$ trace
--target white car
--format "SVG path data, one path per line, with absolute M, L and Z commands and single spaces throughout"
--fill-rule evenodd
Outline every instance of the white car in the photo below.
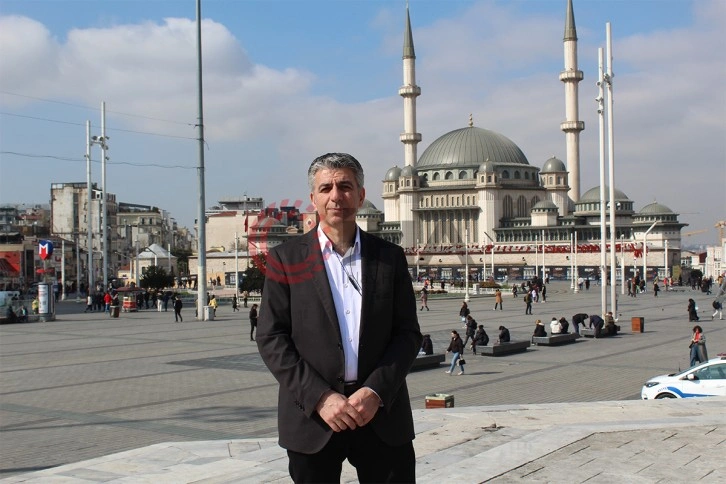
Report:
M 720 356 L 676 374 L 664 375 L 652 378 L 646 382 L 642 389 L 641 394 L 641 399 L 682 398 L 716 396 L 726 396 L 726 356 Z

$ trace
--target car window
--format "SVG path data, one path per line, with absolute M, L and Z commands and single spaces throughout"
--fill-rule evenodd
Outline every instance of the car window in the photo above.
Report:
M 705 380 L 726 379 L 726 364 L 719 364 L 713 365 L 703 368 L 695 372 L 695 376 L 700 380 Z

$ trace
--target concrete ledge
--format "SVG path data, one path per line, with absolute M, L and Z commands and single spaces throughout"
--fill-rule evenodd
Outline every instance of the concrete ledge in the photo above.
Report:
M 417 356 L 412 365 L 411 370 L 416 370 L 437 367 L 443 362 L 445 361 L 445 354 L 434 354 L 430 355 L 421 355 Z
M 553 346 L 565 344 L 574 342 L 581 336 L 575 333 L 565 333 L 559 334 L 549 335 L 545 337 L 532 337 L 532 343 L 536 346 Z
M 477 346 L 477 352 L 484 356 L 497 356 L 525 351 L 531 345 L 530 341 L 510 341 L 510 342 L 484 346 Z

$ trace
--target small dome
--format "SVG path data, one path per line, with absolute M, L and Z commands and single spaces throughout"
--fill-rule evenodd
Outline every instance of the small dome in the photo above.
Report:
M 587 202 L 600 202 L 600 188 L 601 187 L 597 186 L 592 188 L 583 194 L 578 202 L 578 203 Z M 630 201 L 630 199 L 621 191 L 617 189 L 614 189 L 614 193 L 616 201 Z M 609 202 L 609 188 L 607 185 L 605 188 L 605 200 Z
M 542 169 L 540 173 L 566 172 L 567 169 L 563 161 L 553 156 L 547 160 L 544 164 Z
M 401 169 L 399 167 L 395 166 L 394 167 L 389 169 L 386 173 L 384 180 L 385 181 L 395 181 L 399 178 L 401 173 Z
M 539 210 L 546 211 L 553 210 L 557 211 L 558 209 L 557 205 L 553 202 L 550 200 L 544 200 L 535 204 L 532 208 L 532 210 Z
M 417 171 L 411 166 L 409 165 L 404 167 L 401 171 L 400 176 L 408 177 L 417 176 Z
M 652 215 L 673 214 L 674 212 L 668 207 L 656 202 L 654 202 L 648 205 L 647 205 L 641 209 L 638 213 L 640 215 Z
M 478 171 L 481 173 L 494 173 L 495 171 L 495 163 L 494 163 L 488 159 L 485 162 L 480 165 Z
M 363 203 L 359 212 L 367 209 L 379 212 L 379 211 L 374 205 L 374 204 L 367 199 L 365 199 Z

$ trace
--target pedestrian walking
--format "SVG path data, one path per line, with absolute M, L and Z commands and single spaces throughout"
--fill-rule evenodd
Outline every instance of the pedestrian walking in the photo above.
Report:
M 181 312 L 183 305 L 181 298 L 178 295 L 175 299 L 173 306 L 175 315 L 175 322 L 183 322 L 183 320 Z
M 503 310 L 503 299 L 502 294 L 500 289 L 496 289 L 495 294 L 495 305 L 494 309 L 496 312 L 498 306 L 500 310 Z
M 459 363 L 460 369 L 458 375 L 464 375 L 464 369 L 465 361 L 461 359 L 461 355 L 463 351 L 464 346 L 461 338 L 456 330 L 452 330 L 451 335 L 451 339 L 450 344 L 447 349 L 447 353 L 452 353 L 451 365 L 449 370 L 445 372 L 451 375 L 453 374 L 458 362 Z
M 689 345 L 690 353 L 690 366 L 692 367 L 708 361 L 708 356 L 706 346 L 706 340 L 702 329 L 699 325 L 693 326 L 693 334 Z
M 424 285 L 424 286 L 421 291 L 421 297 L 420 295 L 421 302 L 421 306 L 420 310 L 422 311 L 425 307 L 428 312 L 429 308 L 427 304 L 428 296 L 428 292 L 427 285 Z
M 719 320 L 723 320 L 723 305 L 718 299 L 713 301 L 712 306 L 715 310 L 711 317 L 712 321 L 718 313 L 719 316 Z
M 470 338 L 473 342 L 477 327 L 477 323 L 471 315 L 467 315 L 466 332 L 466 338 L 463 343 L 464 349 Z
M 655 281 L 653 287 L 654 297 L 658 297 L 658 293 L 660 289 L 658 283 L 656 282 Z
M 89 294 L 86 299 L 86 309 L 83 311 L 86 312 L 93 312 L 93 297 Z
M 218 302 L 215 295 L 212 295 L 210 301 L 209 306 L 212 307 L 213 311 L 213 314 L 216 318 L 216 311 L 218 306 Z
M 238 311 L 238 306 L 237 297 L 238 296 L 234 295 L 232 297 L 232 306 L 233 312 Z
M 523 299 L 526 306 L 525 314 L 527 315 L 531 315 L 532 313 L 532 296 L 531 294 L 528 290 L 525 294 Z
M 459 315 L 464 328 L 466 328 L 466 318 L 470 313 L 470 311 L 468 307 L 468 305 L 464 300 L 460 309 Z
M 540 302 L 546 303 L 546 285 L 542 285 L 541 291 L 541 295 L 542 301 Z
M 244 290 L 242 294 L 243 300 L 243 307 L 246 308 L 248 307 L 248 299 L 249 295 L 248 291 Z
M 254 334 L 256 327 L 257 329 L 258 315 L 258 304 L 253 304 L 249 312 L 249 317 L 251 329 L 250 330 L 250 341 L 255 341 Z

